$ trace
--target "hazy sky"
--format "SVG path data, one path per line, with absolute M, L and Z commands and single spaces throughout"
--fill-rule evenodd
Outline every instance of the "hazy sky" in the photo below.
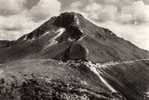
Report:
M 134 43 L 140 47 L 149 50 L 149 0 L 0 0 L 0 39 L 16 39 L 22 35 L 31 31 L 37 27 L 46 20 L 52 16 L 57 15 L 64 11 L 74 11 L 82 13 L 82 14 L 98 24 L 98 25 L 106 27 L 110 29 L 119 36 L 120 36 Z

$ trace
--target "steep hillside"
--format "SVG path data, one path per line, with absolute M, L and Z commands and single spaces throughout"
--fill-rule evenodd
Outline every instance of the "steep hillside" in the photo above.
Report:
M 0 48 L 8 47 L 15 44 L 15 41 L 10 41 L 4 40 L 0 40 Z
M 118 37 L 113 33 L 109 30 L 95 25 L 86 19 L 81 15 L 76 13 L 70 12 L 72 13 L 64 13 L 59 16 L 55 17 L 53 17 L 38 28 L 33 31 L 32 32 L 21 37 L 17 40 L 16 40 L 14 45 L 6 46 L 8 47 L 1 48 L 0 53 L 1 57 L 0 58 L 0 62 L 2 63 L 8 61 L 25 58 L 49 58 L 61 60 L 76 59 L 80 58 L 80 54 L 76 55 L 77 49 L 71 52 L 69 52 L 72 46 L 74 47 L 79 46 L 78 48 L 84 48 L 84 50 L 82 49 L 81 54 L 84 52 L 82 56 L 83 61 L 84 60 L 89 60 L 95 62 L 103 62 L 101 63 L 112 61 L 117 61 L 141 59 L 149 58 L 149 54 L 148 52 L 137 47 L 131 43 L 123 39 Z M 77 57 L 73 57 L 74 55 L 79 56 Z
M 44 23 L 38 28 L 14 41 L 0 41 L 0 100 L 149 100 L 149 92 L 148 88 L 149 78 L 149 52 L 139 48 L 130 42 L 119 37 L 109 30 L 95 25 L 91 22 L 78 13 L 71 12 L 67 12 L 52 18 Z
M 116 90 L 120 92 L 128 98 L 128 100 L 149 100 L 149 94 L 148 96 L 149 88 L 149 83 L 148 85 L 149 79 L 149 60 L 140 60 L 136 61 L 126 62 L 121 62 L 114 64 L 104 65 L 106 66 L 101 67 L 98 69 L 101 74 L 100 74 L 104 79 L 108 81 L 108 83 L 116 89 Z
M 47 100 L 113 100 L 111 99 L 118 100 L 123 100 L 124 98 L 121 94 L 117 93 L 112 93 L 109 89 L 93 71 L 91 71 L 89 67 L 85 63 L 81 62 L 69 62 L 65 63 L 52 60 L 42 59 L 34 59 L 30 60 L 20 60 L 13 62 L 1 65 L 0 74 L 0 99 L 3 100 L 42 100 L 40 99 Z
M 149 61 L 136 61 L 132 63 L 123 63 L 107 65 L 99 64 L 94 64 L 90 62 L 78 62 L 70 61 L 66 63 L 48 59 L 33 59 L 31 60 L 20 60 L 13 62 L 1 65 L 0 74 L 0 91 L 1 95 L 0 96 L 1 100 L 6 100 L 7 97 L 10 100 L 30 100 L 34 99 L 39 100 L 43 99 L 44 100 L 50 100 L 56 98 L 59 100 L 63 99 L 64 100 L 148 100 L 148 91 L 149 74 L 148 76 L 149 69 L 148 64 L 149 66 Z

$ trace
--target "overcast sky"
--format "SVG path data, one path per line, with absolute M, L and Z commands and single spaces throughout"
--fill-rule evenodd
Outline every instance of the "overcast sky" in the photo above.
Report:
M 120 36 L 132 42 L 142 48 L 149 50 L 149 0 L 0 0 L 0 39 L 7 39 L 11 40 L 16 39 L 24 34 L 29 32 L 36 28 L 37 27 L 46 20 L 52 16 L 60 14 L 61 12 L 68 11 L 74 11 L 82 13 L 82 14 L 98 24 L 98 25 L 106 27 L 110 29 L 119 36 Z

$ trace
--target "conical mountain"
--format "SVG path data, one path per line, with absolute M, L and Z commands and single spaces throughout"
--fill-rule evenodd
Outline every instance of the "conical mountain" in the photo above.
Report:
M 141 49 L 130 42 L 121 38 L 116 35 L 110 30 L 96 25 L 81 15 L 77 13 L 71 12 L 67 12 L 59 15 L 60 16 L 53 17 L 41 25 L 41 26 L 29 33 L 24 35 L 18 39 L 13 41 L 0 41 L 0 100 L 67 100 L 126 100 L 144 100 L 148 100 L 149 67 L 149 52 L 145 50 Z
M 101 62 L 118 61 L 122 61 L 140 59 L 144 59 L 149 57 L 149 53 L 148 52 L 144 50 L 139 48 L 128 41 L 125 40 L 117 36 L 111 31 L 108 29 L 100 27 L 95 25 L 91 22 L 78 13 L 71 12 L 68 12 L 64 13 L 60 14 L 62 15 L 56 17 L 52 17 L 52 18 L 30 33 L 23 36 L 10 45 L 5 47 L 0 50 L 0 56 L 1 54 L 0 60 L 1 62 L 9 60 L 12 60 L 26 58 L 50 58 L 62 60 L 75 59 L 79 59 L 80 57 L 83 59 L 89 60 L 95 62 Z M 69 54 L 71 46 L 73 45 L 80 45 L 81 48 L 85 48 L 77 55 L 73 53 L 78 52 L 76 49 Z M 76 57 L 73 56 L 75 55 Z

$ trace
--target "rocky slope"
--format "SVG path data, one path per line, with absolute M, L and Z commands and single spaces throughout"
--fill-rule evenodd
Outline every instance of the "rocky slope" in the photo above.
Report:
M 0 93 L 0 99 L 3 100 L 42 100 L 40 99 L 47 100 L 113 100 L 111 99 L 118 100 L 123 100 L 124 98 L 121 94 L 112 92 L 107 88 L 105 84 L 102 83 L 98 76 L 87 67 L 85 63 L 78 62 L 70 62 L 64 63 L 52 60 L 38 59 L 30 60 L 21 60 L 1 65 L 2 69 L 1 68 Z
M 78 13 L 71 12 L 69 13 L 63 13 L 59 16 L 53 17 L 38 28 L 14 41 L 0 41 L 0 100 L 149 100 L 148 98 L 149 66 L 149 52 L 139 48 L 131 43 L 117 36 L 112 32 L 108 29 L 103 28 L 95 25 L 91 22 Z
M 4 40 L 0 40 L 0 48 L 9 47 L 10 47 L 10 46 L 15 44 L 15 41 L 10 41 Z
M 8 61 L 19 59 L 28 58 L 49 58 L 61 60 L 75 59 L 79 59 L 78 58 L 73 56 L 80 56 L 79 52 L 77 51 L 79 47 L 81 50 L 80 54 L 83 54 L 81 58 L 84 59 L 84 57 L 88 60 L 95 62 L 99 62 L 102 63 L 112 61 L 121 61 L 132 60 L 149 58 L 149 54 L 148 52 L 137 47 L 131 43 L 123 39 L 118 37 L 113 33 L 109 30 L 95 25 L 83 17 L 82 15 L 75 13 L 71 12 L 73 13 L 64 13 L 57 17 L 53 17 L 38 28 L 33 31 L 30 33 L 23 36 L 17 40 L 15 41 L 14 45 L 12 45 L 8 47 L 1 48 L 0 53 L 1 57 L 0 58 L 0 62 L 2 63 Z

